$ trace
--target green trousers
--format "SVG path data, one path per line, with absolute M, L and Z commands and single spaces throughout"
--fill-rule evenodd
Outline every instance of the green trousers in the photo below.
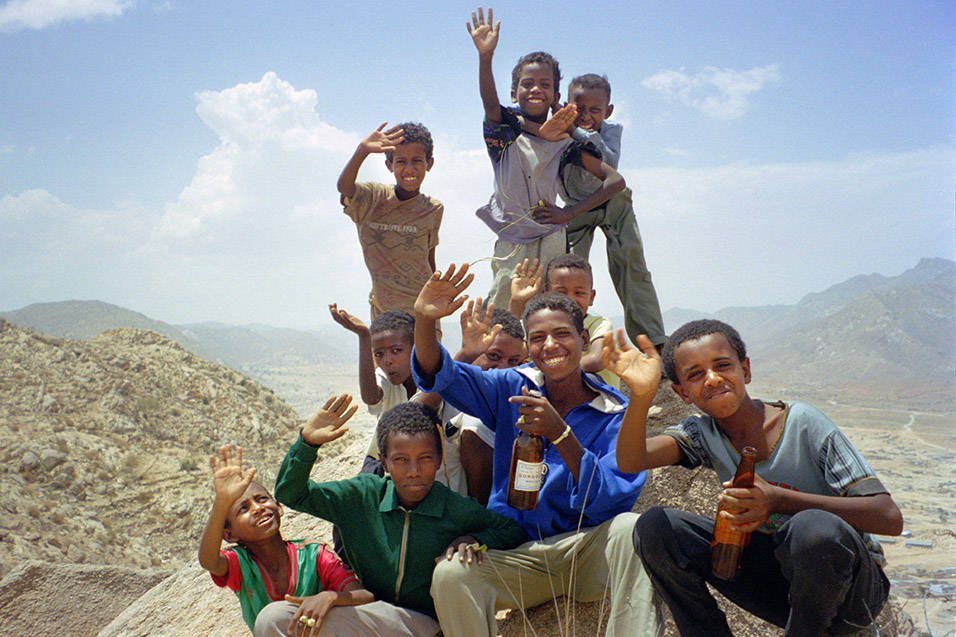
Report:
M 658 298 L 645 262 L 642 242 L 633 208 L 630 189 L 626 189 L 609 200 L 604 206 L 586 212 L 569 223 L 567 227 L 568 251 L 588 259 L 595 229 L 600 227 L 606 238 L 607 261 L 610 276 L 625 313 L 625 329 L 632 342 L 636 342 L 637 335 L 646 334 L 655 345 L 663 344 L 666 340 Z

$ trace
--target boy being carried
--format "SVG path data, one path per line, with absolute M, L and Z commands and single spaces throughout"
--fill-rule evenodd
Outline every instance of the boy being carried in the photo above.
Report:
M 213 471 L 215 499 L 199 548 L 199 563 L 210 572 L 216 585 L 232 589 L 239 599 L 244 620 L 256 637 L 292 634 L 293 630 L 302 637 L 314 635 L 358 635 L 363 633 L 348 630 L 352 620 L 346 616 L 350 612 L 337 607 L 370 604 L 374 598 L 323 543 L 300 540 L 286 542 L 280 534 L 281 508 L 262 485 L 252 481 L 256 469 L 242 470 L 242 447 L 237 448 L 235 458 L 229 445 L 219 448 L 219 465 L 214 455 L 209 458 Z M 223 539 L 237 545 L 222 551 L 221 546 Z
M 305 425 L 280 466 L 276 481 L 276 499 L 299 511 L 328 520 L 339 527 L 346 542 L 347 557 L 359 577 L 376 598 L 396 605 L 389 620 L 368 625 L 377 635 L 435 635 L 439 630 L 429 590 L 436 561 L 443 556 L 450 561 L 457 551 L 460 560 L 479 569 L 484 548 L 510 548 L 526 540 L 525 533 L 518 524 L 435 482 L 442 455 L 437 416 L 432 408 L 416 403 L 402 404 L 384 413 L 377 426 L 378 446 L 388 477 L 364 473 L 344 481 L 316 483 L 308 479 L 321 445 L 341 437 L 348 429 L 342 427 L 355 410 L 349 408 L 350 396 L 333 397 Z
M 645 262 L 641 238 L 632 203 L 631 193 L 628 188 L 601 205 L 593 208 L 571 220 L 566 228 L 569 251 L 588 259 L 595 228 L 600 227 L 605 236 L 609 273 L 624 310 L 626 332 L 634 343 L 639 334 L 646 334 L 656 346 L 662 346 L 666 339 L 658 298 Z M 611 88 L 606 77 L 589 74 L 573 78 L 569 86 L 569 103 L 576 106 L 577 118 L 571 128 L 571 136 L 575 141 L 592 143 L 601 153 L 605 163 L 617 170 L 621 149 L 622 125 L 605 120 L 612 114 L 613 106 L 610 102 Z M 571 164 L 562 171 L 563 192 L 570 204 L 584 201 L 602 186 L 589 172 Z
M 340 175 L 337 183 L 345 213 L 355 222 L 364 256 L 372 281 L 369 299 L 372 320 L 385 310 L 401 310 L 412 312 L 418 292 L 435 268 L 435 252 L 443 211 L 443 204 L 419 192 L 422 182 L 434 163 L 432 137 L 423 125 L 407 122 L 384 131 L 384 123 L 362 141 Z M 358 172 L 365 159 L 372 153 L 385 153 L 387 169 L 395 175 L 396 186 L 373 183 L 356 183 Z
M 621 470 L 636 472 L 676 464 L 692 468 L 703 465 L 714 469 L 725 487 L 719 501 L 729 509 L 719 513 L 743 533 L 754 532 L 743 553 L 740 577 L 733 581 L 720 580 L 711 574 L 711 543 L 715 521 L 675 509 L 655 507 L 641 515 L 634 528 L 634 547 L 659 594 L 669 606 L 681 635 L 730 636 L 725 617 L 706 587 L 708 583 L 739 606 L 778 626 L 785 627 L 787 637 L 850 633 L 873 622 L 887 598 L 890 585 L 882 570 L 883 553 L 871 534 L 899 535 L 903 524 L 901 513 L 880 481 L 842 432 L 820 411 L 806 403 L 766 403 L 750 398 L 745 385 L 751 381 L 750 361 L 738 332 L 728 325 L 711 319 L 686 324 L 672 334 L 663 351 L 663 366 L 676 394 L 705 413 L 688 419 L 647 440 L 646 417 L 660 378 L 661 358 L 647 337 L 638 337 L 644 355 L 608 334 L 604 343 L 605 366 L 619 374 L 633 394 L 619 432 L 616 453 Z M 733 488 L 731 481 L 744 446 L 756 448 L 756 472 L 754 488 Z
M 494 278 L 489 298 L 498 308 L 507 308 L 510 295 L 510 275 L 515 266 L 526 258 L 537 258 L 543 263 L 566 251 L 565 224 L 578 215 L 605 202 L 626 186 L 622 177 L 612 168 L 600 160 L 600 153 L 591 146 L 583 148 L 562 132 L 573 120 L 574 106 L 567 106 L 548 121 L 548 115 L 559 99 L 560 70 L 557 61 L 547 53 L 534 52 L 522 57 L 512 71 L 511 98 L 518 106 L 517 110 L 507 109 L 499 103 L 492 70 L 492 62 L 499 35 L 500 21 L 494 24 L 491 8 L 486 23 L 480 7 L 466 26 L 479 53 L 479 87 L 484 110 L 484 137 L 494 170 L 495 191 L 489 202 L 475 213 L 497 234 L 492 267 Z M 586 198 L 565 209 L 556 206 L 561 168 L 568 163 L 579 164 L 600 181 L 600 186 Z M 549 129 L 558 131 L 565 139 L 550 141 Z M 540 136 L 522 131 L 525 124 L 530 132 L 540 127 Z
M 544 278 L 544 288 L 546 292 L 557 292 L 569 296 L 581 309 L 584 314 L 584 326 L 588 333 L 589 344 L 581 360 L 581 367 L 584 371 L 598 374 L 604 382 L 616 389 L 620 389 L 619 378 L 603 366 L 601 346 L 604 336 L 614 330 L 611 322 L 604 317 L 589 312 L 597 292 L 593 288 L 593 275 L 591 266 L 585 258 L 574 254 L 564 254 L 554 258 L 548 265 Z M 512 281 L 512 292 L 511 311 L 517 314 L 523 314 L 525 303 L 536 295 L 541 286 L 541 266 L 534 260 L 530 264 L 526 261 L 517 266 Z

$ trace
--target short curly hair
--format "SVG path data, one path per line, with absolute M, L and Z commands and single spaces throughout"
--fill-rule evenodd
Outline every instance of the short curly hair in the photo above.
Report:
M 713 319 L 701 319 L 686 323 L 672 333 L 664 346 L 662 353 L 662 365 L 665 374 L 672 383 L 679 384 L 679 380 L 676 369 L 675 354 L 679 346 L 688 341 L 697 340 L 712 334 L 720 334 L 724 336 L 735 351 L 740 361 L 744 360 L 747 356 L 746 346 L 736 329 L 726 323 Z
M 372 322 L 369 328 L 370 334 L 374 334 L 388 330 L 393 330 L 399 332 L 411 342 L 414 342 L 414 334 L 415 320 L 414 316 L 405 311 L 395 310 L 388 310 L 376 317 Z
M 525 55 L 520 58 L 512 71 L 511 92 L 514 93 L 517 88 L 521 73 L 525 66 L 532 64 L 540 64 L 549 66 L 552 70 L 554 81 L 554 90 L 556 94 L 559 89 L 560 81 L 562 78 L 558 62 L 551 54 L 541 51 L 537 51 Z
M 491 316 L 489 327 L 501 324 L 502 328 L 502 332 L 522 341 L 525 339 L 525 332 L 520 320 L 514 314 L 507 310 L 501 309 L 494 309 Z
M 548 264 L 545 273 L 544 278 L 546 289 L 548 285 L 550 274 L 553 270 L 560 269 L 579 269 L 585 271 L 591 279 L 593 284 L 593 271 L 591 265 L 588 260 L 579 255 L 570 253 L 561 254 L 553 258 Z
M 439 460 L 442 455 L 441 422 L 435 410 L 427 405 L 413 402 L 398 405 L 387 411 L 380 417 L 376 430 L 376 441 L 381 455 L 386 457 L 389 438 L 394 433 L 402 433 L 412 436 L 423 434 L 433 436 Z
M 428 162 L 433 158 L 433 139 L 428 129 L 420 123 L 408 122 L 403 122 L 397 126 L 403 130 L 403 141 L 398 145 L 403 145 L 415 143 L 421 144 L 425 152 L 425 157 Z M 393 151 L 386 151 L 386 159 L 392 162 L 393 155 Z
M 579 334 L 584 332 L 584 315 L 577 303 L 567 295 L 555 292 L 546 292 L 532 298 L 525 306 L 522 319 L 526 333 L 528 329 L 528 319 L 534 314 L 545 309 L 563 312 L 568 315 L 572 325 Z
M 570 81 L 568 89 L 569 95 L 576 86 L 584 89 L 596 89 L 604 92 L 609 104 L 611 97 L 611 87 L 606 75 L 599 75 L 591 73 L 575 77 Z

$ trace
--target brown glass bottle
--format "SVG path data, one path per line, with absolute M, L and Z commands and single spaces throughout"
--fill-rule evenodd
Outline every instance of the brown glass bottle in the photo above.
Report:
M 739 573 L 743 550 L 749 543 L 751 533 L 742 533 L 734 529 L 730 522 L 720 517 L 720 512 L 725 509 L 722 505 L 718 511 L 714 529 L 714 535 L 711 546 L 712 552 L 712 572 L 715 577 L 725 580 L 734 580 Z M 754 467 L 756 451 L 754 447 L 745 447 L 742 451 L 740 460 L 732 482 L 734 488 L 749 488 L 754 486 Z
M 514 441 L 507 498 L 507 504 L 513 508 L 520 510 L 531 510 L 536 507 L 538 496 L 544 476 L 544 438 L 521 430 Z

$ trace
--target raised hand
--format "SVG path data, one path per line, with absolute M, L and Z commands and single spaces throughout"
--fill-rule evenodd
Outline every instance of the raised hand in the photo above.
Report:
M 526 303 L 540 293 L 543 282 L 542 278 L 544 266 L 538 262 L 537 258 L 530 260 L 526 258 L 515 266 L 511 281 L 511 311 L 520 318 Z
M 472 20 L 466 23 L 466 28 L 470 35 L 479 53 L 479 56 L 492 55 L 497 45 L 500 28 L 500 20 L 493 25 L 493 12 L 491 8 L 488 9 L 488 18 L 486 23 L 482 7 L 478 7 L 477 12 L 472 12 Z
M 637 340 L 640 350 L 634 348 L 626 342 L 623 329 L 618 328 L 617 333 L 617 344 L 615 344 L 613 331 L 604 336 L 602 344 L 602 360 L 604 367 L 617 375 L 631 390 L 634 395 L 644 395 L 649 393 L 656 392 L 661 376 L 661 359 L 652 342 L 644 335 L 639 335 Z
M 468 264 L 463 264 L 457 272 L 455 265 L 451 263 L 443 275 L 439 270 L 433 273 L 420 292 L 414 306 L 416 312 L 431 320 L 438 320 L 452 314 L 462 306 L 467 299 L 467 295 L 459 296 L 472 282 L 474 275 L 468 273 Z
M 350 314 L 344 310 L 339 309 L 336 303 L 331 303 L 329 307 L 331 315 L 334 321 L 346 329 L 361 336 L 369 334 L 369 328 L 365 323 L 355 316 Z
M 538 131 L 538 136 L 547 141 L 559 141 L 570 137 L 570 133 L 574 130 L 574 123 L 577 117 L 577 110 L 575 104 L 568 104 L 556 110 L 549 119 L 544 122 L 540 127 Z
M 384 153 L 394 151 L 397 146 L 403 141 L 403 130 L 396 125 L 382 132 L 388 122 L 383 122 L 379 127 L 362 140 L 360 146 L 367 154 L 378 153 Z
M 311 445 L 316 446 L 330 442 L 339 438 L 347 432 L 348 428 L 343 426 L 358 409 L 358 405 L 352 405 L 352 398 L 348 393 L 337 396 L 333 396 L 308 420 L 301 433 L 303 440 Z
M 482 311 L 482 298 L 478 297 L 474 300 L 469 300 L 460 316 L 462 339 L 459 360 L 471 363 L 488 349 L 503 327 L 499 324 L 489 328 L 494 307 L 493 303 L 489 302 L 486 308 Z
M 256 474 L 256 468 L 249 468 L 244 474 L 242 468 L 242 447 L 235 447 L 235 457 L 232 445 L 223 445 L 218 449 L 219 463 L 214 455 L 210 455 L 209 460 L 213 473 L 214 490 L 217 499 L 229 504 L 233 503 L 244 493 Z

